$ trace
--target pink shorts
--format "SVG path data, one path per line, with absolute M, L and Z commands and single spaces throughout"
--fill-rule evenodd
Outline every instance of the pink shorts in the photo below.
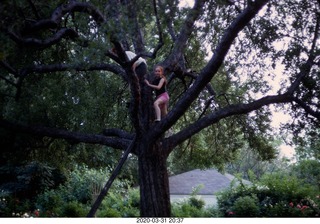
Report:
M 158 106 L 163 106 L 164 104 L 168 104 L 169 100 L 169 96 L 167 92 L 165 92 L 163 93 L 157 97 L 157 99 L 161 99 L 163 103 Z

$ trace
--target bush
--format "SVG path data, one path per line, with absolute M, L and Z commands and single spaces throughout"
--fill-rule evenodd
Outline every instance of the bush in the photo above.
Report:
M 202 209 L 204 207 L 205 203 L 205 201 L 201 199 L 196 197 L 197 196 L 193 196 L 188 199 L 190 200 L 188 200 L 190 205 L 198 209 Z
M 234 204 L 232 208 L 235 215 L 239 217 L 255 217 L 259 216 L 260 211 L 259 206 L 258 198 L 254 195 L 253 196 L 249 196 L 239 197 L 234 203 Z
M 83 212 L 83 208 L 90 207 L 93 201 L 103 186 L 107 176 L 109 172 L 108 170 L 99 170 L 89 169 L 85 166 L 80 166 L 75 170 L 71 173 L 70 173 L 66 182 L 55 189 L 47 190 L 41 194 L 37 196 L 36 208 L 39 208 L 42 212 L 43 216 L 54 217 L 63 217 L 67 215 L 80 215 L 87 216 Z M 115 181 L 112 187 L 109 192 L 111 196 L 114 195 L 119 199 L 126 193 L 126 189 L 127 183 L 123 181 Z M 106 198 L 106 200 L 109 200 L 109 194 Z
M 125 193 L 116 193 L 110 192 L 106 198 L 103 201 L 98 211 L 96 216 L 99 217 L 139 217 L 140 213 L 139 207 L 140 203 L 139 189 L 130 189 Z
M 320 215 L 319 208 L 319 201 L 316 197 L 317 192 L 315 188 L 302 182 L 302 181 L 295 177 L 285 175 L 279 174 L 265 175 L 260 181 L 248 186 L 241 184 L 237 186 L 231 185 L 229 189 L 221 192 L 217 195 L 218 205 L 220 211 L 226 217 L 234 216 L 239 217 L 247 216 L 248 217 L 252 216 L 271 217 L 315 217 Z
M 183 200 L 179 202 L 175 202 L 171 204 L 172 216 L 175 217 L 219 217 L 220 215 L 219 211 L 214 207 L 205 207 L 205 202 L 200 198 L 196 197 L 196 195 L 192 195 L 189 199 Z
M 89 210 L 89 209 L 84 207 L 84 205 L 76 201 L 72 201 L 63 206 L 62 211 L 60 216 L 65 217 L 84 217 L 88 214 Z

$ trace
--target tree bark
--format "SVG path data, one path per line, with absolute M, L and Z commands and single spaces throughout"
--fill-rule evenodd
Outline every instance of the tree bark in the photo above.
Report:
M 171 215 L 170 199 L 169 186 L 169 181 L 166 162 L 167 158 L 166 154 L 161 144 L 156 142 L 152 147 L 142 146 L 141 151 L 142 153 L 138 156 L 139 160 L 139 174 L 140 196 L 140 217 L 170 217 Z

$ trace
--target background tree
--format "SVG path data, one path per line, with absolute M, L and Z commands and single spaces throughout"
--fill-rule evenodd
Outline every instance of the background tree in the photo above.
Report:
M 80 1 L 51 1 L 47 2 L 18 0 L 13 2 L 6 1 L 1 6 L 1 63 L 1 112 L 0 123 L 2 138 L 5 145 L 1 163 L 15 162 L 39 159 L 46 160 L 50 154 L 56 158 L 56 167 L 61 159 L 66 168 L 69 160 L 80 159 L 83 152 L 89 154 L 84 158 L 93 164 L 105 165 L 99 158 L 108 155 L 110 148 L 125 151 L 124 158 L 130 152 L 137 157 L 140 192 L 140 206 L 141 216 L 170 216 L 170 204 L 167 165 L 167 158 L 178 147 L 186 149 L 194 160 L 207 165 L 220 164 L 233 158 L 233 154 L 245 141 L 265 159 L 274 158 L 274 150 L 269 143 L 271 132 L 267 130 L 271 114 L 268 105 L 288 105 L 295 119 L 293 129 L 306 122 L 318 127 L 319 117 L 319 84 L 318 70 L 319 66 L 319 1 L 295 1 L 291 2 L 266 0 L 246 1 L 213 1 L 197 0 L 192 8 L 180 8 L 177 1 L 121 1 L 111 0 L 106 3 L 99 1 L 84 2 Z M 152 94 L 150 89 L 143 83 L 145 77 L 138 77 L 130 67 L 139 56 L 146 56 L 151 71 L 154 64 L 161 64 L 165 69 L 169 81 L 171 100 L 170 112 L 159 124 L 153 124 Z M 272 92 L 269 83 L 263 78 L 276 76 L 275 70 L 283 64 L 286 68 L 279 74 L 283 78 L 280 88 Z M 131 50 L 137 52 L 137 57 L 131 61 L 127 60 L 123 50 Z M 109 52 L 111 47 L 116 47 L 119 53 L 118 58 Z M 164 133 L 172 127 L 174 134 L 166 138 Z M 99 146 L 82 147 L 85 143 Z M 96 212 L 92 209 L 90 216 Z

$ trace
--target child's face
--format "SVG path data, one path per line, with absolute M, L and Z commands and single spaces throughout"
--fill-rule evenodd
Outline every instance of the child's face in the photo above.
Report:
M 155 70 L 155 74 L 156 76 L 160 76 L 161 74 L 161 69 L 160 68 L 156 68 Z

